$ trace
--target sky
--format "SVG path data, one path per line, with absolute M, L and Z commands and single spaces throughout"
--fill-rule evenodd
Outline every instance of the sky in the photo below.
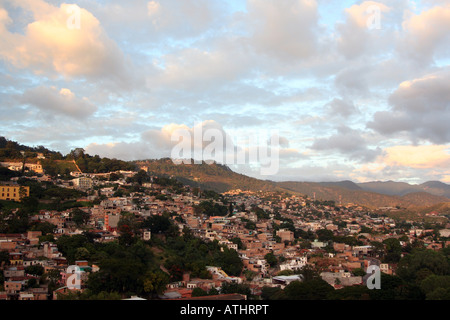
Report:
M 203 0 L 101 1 L 87 0 L 68 3 L 49 0 L 0 0 L 0 135 L 30 146 L 43 146 L 66 154 L 76 147 L 84 148 L 88 154 L 127 160 L 153 159 L 173 156 L 181 141 L 172 138 L 182 132 L 189 135 L 193 146 L 198 131 L 221 134 L 228 143 L 214 144 L 219 140 L 200 140 L 202 152 L 209 145 L 217 158 L 229 151 L 244 152 L 246 158 L 225 163 L 235 171 L 259 178 L 272 180 L 319 181 L 351 180 L 357 182 L 390 180 L 417 183 L 434 180 L 450 183 L 450 0 L 341 1 L 321 0 Z M 276 170 L 266 174 L 261 169 L 268 157 L 250 158 L 262 150 L 270 150 L 271 160 L 276 159 Z

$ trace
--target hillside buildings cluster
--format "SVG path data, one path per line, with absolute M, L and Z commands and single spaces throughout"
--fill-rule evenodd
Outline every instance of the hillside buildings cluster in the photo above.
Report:
M 98 200 L 95 205 L 77 208 L 88 214 L 89 218 L 82 228 L 73 222 L 71 213 L 75 208 L 59 211 L 40 210 L 32 219 L 56 225 L 52 235 L 56 238 L 63 236 L 81 234 L 87 228 L 98 236 L 94 241 L 103 242 L 117 241 L 119 236 L 117 227 L 122 215 L 126 213 L 142 219 L 168 212 L 181 233 L 188 229 L 196 236 L 207 241 L 216 241 L 221 245 L 237 251 L 244 265 L 244 271 L 240 277 L 231 277 L 218 267 L 208 266 L 212 279 L 191 278 L 189 274 L 185 274 L 182 281 L 168 284 L 161 298 L 173 299 L 190 297 L 195 287 L 207 291 L 213 288 L 219 289 L 224 282 L 249 283 L 253 295 L 260 295 L 263 286 L 284 287 L 293 281 L 302 281 L 298 271 L 307 266 L 319 267 L 321 277 L 337 290 L 343 287 L 363 284 L 364 276 L 356 270 L 365 272 L 370 265 L 378 265 L 383 273 L 396 274 L 396 263 L 382 263 L 380 248 L 373 247 L 372 242 L 383 243 L 386 239 L 395 238 L 404 247 L 420 239 L 431 251 L 450 245 L 448 225 L 439 234 L 413 223 L 407 229 L 391 218 L 355 205 L 344 205 L 314 200 L 310 198 L 271 192 L 254 192 L 235 190 L 225 193 L 221 200 L 210 199 L 186 186 L 183 192 L 174 192 L 168 187 L 151 182 L 141 184 L 147 192 L 132 192 L 126 195 L 118 195 L 119 188 L 133 185 L 125 179 L 134 176 L 135 172 L 120 172 L 120 178 L 115 181 L 100 179 L 101 175 L 73 174 L 75 180 L 69 181 L 54 180 L 45 176 L 36 176 L 36 180 L 49 181 L 66 188 L 77 188 L 87 191 L 87 197 L 77 201 L 89 201 Z M 0 300 L 36 300 L 57 299 L 58 294 L 73 290 L 84 290 L 88 273 L 99 271 L 99 266 L 83 260 L 75 261 L 77 286 L 70 286 L 69 280 L 74 274 L 72 268 L 53 242 L 42 241 L 42 233 L 38 231 L 29 231 L 23 234 L 0 234 L 0 250 L 8 254 L 9 259 L 1 265 L 5 285 L 0 289 Z M 29 266 L 42 266 L 46 273 L 55 272 L 60 275 L 57 288 L 51 292 L 47 285 L 39 283 L 39 275 L 28 273 Z M 202 214 L 195 210 L 203 201 L 210 201 L 228 208 L 226 215 Z M 141 238 L 147 242 L 153 238 L 152 230 L 142 230 Z M 347 241 L 349 237 L 358 241 L 352 244 Z M 1 189 L 11 187 L 1 185 Z

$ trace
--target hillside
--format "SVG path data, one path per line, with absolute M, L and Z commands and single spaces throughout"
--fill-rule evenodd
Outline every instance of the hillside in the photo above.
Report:
M 43 147 L 32 148 L 1 138 L 0 145 L 0 158 L 15 158 L 22 151 L 26 152 L 27 162 L 36 160 L 36 153 L 42 151 L 46 159 L 40 160 L 46 172 L 54 177 L 58 174 L 69 177 L 70 171 L 78 171 L 95 173 L 122 170 L 136 170 L 145 166 L 150 174 L 171 176 L 188 185 L 208 190 L 213 190 L 220 193 L 236 189 L 252 191 L 286 192 L 314 197 L 318 200 L 332 200 L 343 204 L 352 203 L 370 208 L 389 207 L 399 207 L 417 210 L 421 208 L 433 206 L 444 208 L 443 203 L 450 203 L 450 185 L 437 181 L 432 181 L 419 185 L 411 185 L 406 183 L 390 181 L 385 182 L 355 183 L 351 181 L 329 182 L 314 183 L 310 182 L 275 182 L 267 180 L 261 180 L 234 172 L 229 167 L 215 163 L 211 164 L 176 164 L 169 158 L 153 160 L 132 161 L 128 162 L 116 159 L 101 158 L 97 155 L 93 156 L 84 153 L 83 149 L 76 149 L 68 155 L 64 156 L 57 152 L 48 150 Z
M 403 196 L 391 196 L 374 192 L 363 191 L 358 185 L 350 181 L 326 183 L 300 182 L 275 182 L 256 179 L 234 172 L 226 166 L 218 164 L 183 164 L 177 165 L 173 163 L 171 159 L 167 159 L 138 161 L 135 165 L 148 167 L 149 172 L 153 174 L 161 174 L 175 177 L 182 182 L 192 186 L 197 186 L 205 189 L 209 189 L 219 192 L 223 192 L 234 189 L 257 191 L 278 191 L 306 195 L 312 198 L 315 196 L 317 200 L 334 200 L 337 204 L 341 200 L 343 204 L 352 203 L 364 206 L 369 208 L 390 207 L 415 208 L 429 206 L 449 202 L 450 200 L 444 197 L 434 195 L 424 192 L 411 193 Z
M 402 182 L 388 181 L 373 181 L 375 182 L 358 183 L 357 185 L 363 190 L 367 191 L 380 193 L 388 195 L 392 195 L 402 196 L 411 193 L 422 192 L 426 192 L 433 195 L 438 196 L 442 196 L 450 198 L 450 185 L 437 181 L 431 181 L 423 183 L 419 185 L 414 185 Z
M 429 194 L 425 192 L 409 194 L 404 196 L 391 196 L 383 194 L 361 190 L 356 190 L 335 186 L 325 186 L 321 183 L 303 182 L 281 182 L 277 185 L 285 189 L 308 195 L 310 197 L 314 197 L 314 192 L 316 199 L 324 200 L 333 200 L 337 203 L 341 200 L 343 204 L 350 203 L 358 204 L 369 208 L 390 207 L 396 207 L 411 208 L 429 206 L 446 202 L 450 202 L 450 199 Z
M 18 142 L 6 139 L 5 137 L 0 136 L 0 161 L 11 162 L 21 161 L 25 155 L 27 157 L 27 161 L 32 162 L 39 152 L 48 158 L 54 156 L 60 156 L 59 152 L 52 151 L 42 146 L 35 147 L 31 147 L 20 144 Z
M 443 183 L 439 181 L 430 181 L 420 185 L 420 186 L 424 192 L 426 192 L 440 196 L 444 196 L 445 197 L 450 198 L 450 185 Z
M 275 182 L 256 179 L 233 171 L 229 167 L 215 163 L 211 164 L 201 163 L 203 164 L 174 164 L 172 160 L 168 158 L 156 160 L 135 161 L 135 164 L 140 167 L 144 166 L 148 167 L 148 172 L 152 174 L 173 176 L 185 184 L 206 189 L 213 190 L 220 193 L 235 189 L 254 191 L 283 191 Z
M 361 183 L 356 184 L 363 190 L 366 191 L 379 193 L 394 196 L 394 195 L 398 196 L 402 196 L 409 193 L 418 192 L 423 191 L 416 185 L 411 185 L 407 183 L 402 182 L 386 181 L 375 181 L 371 182 Z
M 348 180 L 344 180 L 346 181 L 332 182 L 321 182 L 320 184 L 324 186 L 335 187 L 340 187 L 352 190 L 364 190 L 357 184 Z

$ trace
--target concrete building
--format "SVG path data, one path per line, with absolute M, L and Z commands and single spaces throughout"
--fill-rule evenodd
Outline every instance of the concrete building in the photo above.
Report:
M 92 179 L 90 178 L 84 177 L 80 177 L 78 178 L 72 180 L 72 181 L 75 187 L 79 189 L 87 190 L 92 188 L 93 184 Z
M 9 200 L 16 201 L 20 202 L 23 197 L 28 197 L 30 194 L 30 189 L 28 186 L 10 185 L 1 185 L 0 188 L 0 200 Z

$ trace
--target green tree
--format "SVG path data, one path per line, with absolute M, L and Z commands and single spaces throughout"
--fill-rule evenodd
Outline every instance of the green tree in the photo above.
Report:
M 223 294 L 230 294 L 234 293 L 246 295 L 247 296 L 251 296 L 251 291 L 250 287 L 246 284 L 230 283 L 226 282 L 222 284 L 220 291 Z
M 357 268 L 353 270 L 352 273 L 355 276 L 360 276 L 362 277 L 366 275 L 366 272 L 361 268 Z
M 428 294 L 427 295 L 426 299 L 429 300 L 450 300 L 450 288 L 444 288 L 440 287 Z
M 316 231 L 316 235 L 317 235 L 319 240 L 322 241 L 328 241 L 332 240 L 334 236 L 332 231 L 330 230 L 325 229 L 321 229 Z
M 192 292 L 192 297 L 197 297 L 206 296 L 209 294 L 204 290 L 203 289 L 196 287 L 198 288 L 194 288 Z
M 264 258 L 268 264 L 272 267 L 275 267 L 277 265 L 278 261 L 278 260 L 275 255 L 271 252 L 268 252 L 264 257 Z
M 53 224 L 46 221 L 45 222 L 41 222 L 33 226 L 32 229 L 34 231 L 41 231 L 43 236 L 47 235 L 48 234 L 53 234 L 56 228 L 56 225 Z
M 383 241 L 384 246 L 385 244 L 385 249 L 386 253 L 384 257 L 384 261 L 390 263 L 396 263 L 400 260 L 401 256 L 402 248 L 398 239 L 394 238 L 390 238 Z
M 433 251 L 433 250 L 422 249 L 420 250 L 416 250 L 412 253 L 405 256 L 399 261 L 397 271 L 397 275 L 403 279 L 408 282 L 413 282 L 419 285 L 418 281 L 424 280 L 418 277 L 423 269 L 428 269 L 432 274 L 440 276 L 441 275 L 450 275 L 450 268 L 448 259 L 440 252 Z
M 89 250 L 84 247 L 80 247 L 82 248 L 77 248 L 75 252 L 75 259 L 78 260 L 88 260 L 90 256 L 90 254 Z
M 80 209 L 76 208 L 77 209 L 72 210 L 71 215 L 72 221 L 79 227 L 86 224 L 89 221 L 90 217 L 90 213 L 84 211 Z
M 276 300 L 281 293 L 282 293 L 282 289 L 278 287 L 272 287 L 264 286 L 261 291 L 261 299 L 264 300 Z
M 307 263 L 299 272 L 299 274 L 303 277 L 303 281 L 307 282 L 310 281 L 314 280 L 321 279 L 319 271 L 315 266 L 308 264 Z
M 168 216 L 164 215 L 154 215 L 144 220 L 143 224 L 143 228 L 147 228 L 151 230 L 152 233 L 164 233 L 168 231 L 172 223 L 171 222 Z
M 218 251 L 214 260 L 228 275 L 234 276 L 238 276 L 241 274 L 243 267 L 243 263 L 238 254 L 234 249 L 229 249 L 225 247 L 222 252 Z
M 284 290 L 287 300 L 326 300 L 329 295 L 334 292 L 334 288 L 325 281 L 319 278 L 311 280 L 302 282 L 298 281 L 291 282 Z
M 336 290 L 329 295 L 328 294 L 328 299 L 331 300 L 369 300 L 370 298 L 370 289 L 367 288 L 367 286 L 361 285 L 358 285 L 354 286 L 348 286 L 338 290 Z
M 40 265 L 33 265 L 25 268 L 25 273 L 28 274 L 32 275 L 39 276 L 43 275 L 45 271 L 44 267 L 43 267 Z
M 432 300 L 440 300 L 445 298 L 449 290 L 450 286 L 450 276 L 443 276 L 432 275 L 421 281 L 420 287 L 425 294 L 426 294 L 426 298 Z
M 145 274 L 144 281 L 144 291 L 152 296 L 162 293 L 169 282 L 169 276 L 165 273 L 158 271 L 152 272 L 150 271 Z
M 131 228 L 127 225 L 125 224 L 120 226 L 118 231 L 119 231 L 120 236 L 119 237 L 119 244 L 120 244 L 127 247 L 132 245 L 132 244 L 136 243 L 137 239 L 135 238 Z

